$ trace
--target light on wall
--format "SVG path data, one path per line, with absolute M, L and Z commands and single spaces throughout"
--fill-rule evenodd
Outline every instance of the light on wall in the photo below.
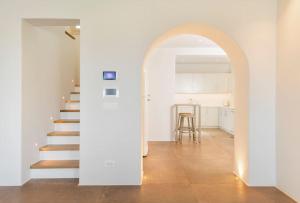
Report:
M 80 25 L 76 25 L 76 27 L 75 25 L 76 29 L 80 29 Z
M 240 178 L 243 178 L 244 173 L 244 169 L 242 165 L 242 163 L 238 163 L 238 174 Z

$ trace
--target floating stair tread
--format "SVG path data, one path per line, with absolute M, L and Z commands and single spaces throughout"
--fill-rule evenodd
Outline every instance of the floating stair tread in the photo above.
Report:
M 48 145 L 44 146 L 39 149 L 41 151 L 79 151 L 79 144 L 66 144 L 64 145 Z
M 80 100 L 65 100 L 66 103 L 80 103 Z
M 31 165 L 30 169 L 64 169 L 75 168 L 79 168 L 79 160 L 43 160 Z
M 78 131 L 53 131 L 55 132 L 51 132 L 46 135 L 48 136 L 80 136 L 80 132 Z
M 55 120 L 54 123 L 80 123 L 80 120 L 76 119 L 58 119 L 60 120 Z
M 71 94 L 80 94 L 80 92 L 71 92 Z
M 80 87 L 80 84 L 75 84 L 75 87 Z
M 64 109 L 60 110 L 60 112 L 80 112 L 80 110 L 78 109 Z

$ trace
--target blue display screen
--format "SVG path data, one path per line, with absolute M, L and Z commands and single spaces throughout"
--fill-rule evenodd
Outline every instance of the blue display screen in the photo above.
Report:
M 115 71 L 103 71 L 103 80 L 116 80 L 117 78 L 117 72 Z

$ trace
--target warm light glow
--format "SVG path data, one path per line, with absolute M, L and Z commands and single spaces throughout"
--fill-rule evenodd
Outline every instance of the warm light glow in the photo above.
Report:
M 51 116 L 50 119 L 51 120 L 55 119 Z
M 148 179 L 148 176 L 147 175 L 143 175 L 143 179 L 146 180 Z
M 35 143 L 35 147 L 38 147 L 38 143 Z
M 244 169 L 241 162 L 240 164 L 239 162 L 238 167 L 238 173 L 239 177 L 241 177 L 242 178 L 244 174 Z
M 74 80 L 70 81 L 73 83 L 74 83 Z
M 66 97 L 62 96 L 62 100 L 66 99 L 64 98 Z
M 80 25 L 76 25 L 76 29 L 80 29 Z

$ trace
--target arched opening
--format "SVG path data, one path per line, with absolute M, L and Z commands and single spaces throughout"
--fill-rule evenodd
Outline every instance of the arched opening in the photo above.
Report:
M 223 32 L 215 28 L 206 25 L 192 24 L 188 24 L 177 27 L 165 33 L 156 39 L 150 46 L 145 56 L 142 74 L 142 93 L 143 97 L 141 107 L 142 105 L 142 134 L 144 137 L 145 129 L 145 107 L 144 102 L 146 98 L 145 91 L 145 74 L 144 76 L 145 63 L 152 52 L 167 40 L 180 35 L 195 35 L 205 37 L 211 40 L 220 46 L 226 53 L 230 60 L 235 80 L 235 84 L 233 92 L 235 107 L 235 119 L 234 124 L 235 128 L 234 151 L 234 173 L 241 178 L 244 182 L 248 183 L 248 121 L 249 112 L 248 108 L 249 74 L 247 60 L 243 52 L 234 40 L 233 40 Z M 144 148 L 148 146 L 144 143 L 142 145 Z

